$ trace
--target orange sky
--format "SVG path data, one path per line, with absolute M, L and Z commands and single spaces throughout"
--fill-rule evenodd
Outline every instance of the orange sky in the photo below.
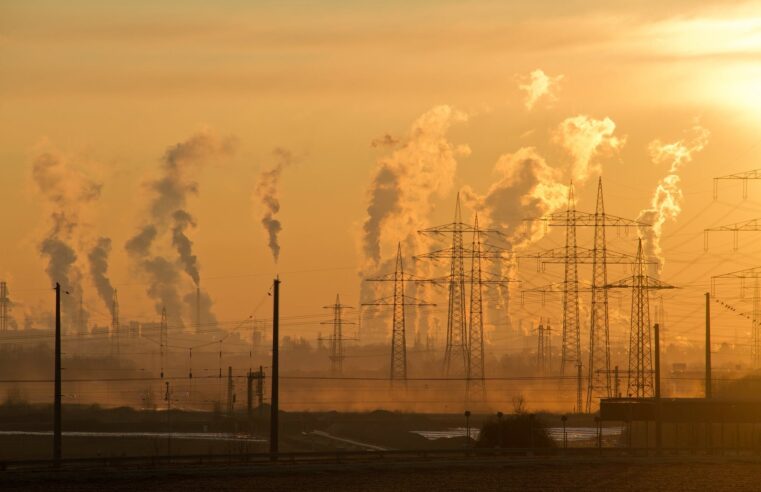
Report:
M 455 193 L 464 188 L 483 196 L 500 177 L 493 169 L 501 157 L 533 146 L 565 184 L 575 159 L 556 137 L 563 120 L 581 115 L 615 123 L 616 147 L 591 156 L 590 168 L 603 171 L 608 212 L 634 218 L 647 204 L 669 165 L 651 162 L 650 142 L 677 142 L 697 123 L 710 132 L 705 148 L 680 170 L 683 213 L 663 225 L 664 279 L 685 288 L 665 295 L 671 338 L 700 339 L 701 301 L 711 275 L 756 265 L 760 252 L 751 235 L 741 237 L 741 251 L 731 252 L 731 236 L 712 236 L 710 251 L 704 253 L 702 228 L 761 216 L 760 184 L 750 184 L 751 197 L 743 203 L 736 184 L 722 184 L 719 201 L 713 203 L 711 177 L 756 168 L 760 117 L 761 4 L 754 2 L 642 2 L 622 8 L 601 2 L 526 2 L 519 6 L 506 2 L 363 2 L 350 8 L 335 2 L 226 2 L 225 7 L 197 2 L 159 2 L 150 6 L 129 3 L 12 1 L 0 5 L 0 152 L 3 240 L 0 244 L 0 276 L 8 281 L 18 318 L 51 299 L 45 290 L 50 284 L 38 247 L 50 228 L 49 211 L 32 178 L 32 164 L 44 149 L 56 149 L 74 170 L 103 185 L 99 198 L 83 208 L 73 242 L 81 263 L 98 235 L 112 238 L 110 275 L 120 294 L 123 318 L 152 319 L 157 315 L 145 292 L 146 282 L 130 262 L 123 246 L 144 222 L 152 195 L 144 184 L 157 176 L 165 150 L 199 132 L 235 140 L 235 151 L 193 170 L 200 191 L 187 204 L 198 225 L 188 232 L 199 260 L 201 283 L 214 300 L 214 312 L 221 321 L 243 320 L 256 309 L 276 271 L 282 275 L 285 313 L 316 313 L 339 292 L 349 305 L 358 303 L 358 271 L 367 263 L 361 248 L 362 227 L 367 218 L 368 190 L 380 160 L 392 158 L 394 150 L 370 144 L 387 134 L 406 143 L 415 136 L 409 130 L 422 115 L 443 104 L 463 114 L 441 137 L 452 146 L 455 165 L 450 183 L 441 183 L 416 221 L 421 227 L 450 220 Z M 279 185 L 282 257 L 274 266 L 260 222 L 262 207 L 253 194 L 260 173 L 274 164 L 273 148 L 290 150 L 296 162 L 284 169 Z M 528 110 L 523 86 L 534 69 L 555 78 L 550 90 Z M 88 279 L 83 287 L 93 322 L 107 324 L 107 310 Z M 554 266 L 538 279 L 531 264 L 518 272 L 529 286 L 556 280 L 562 271 Z M 579 208 L 593 208 L 594 176 L 578 186 Z M 725 316 L 718 340 L 749 327 L 735 317 Z M 515 307 L 512 320 L 535 320 L 542 307 Z M 382 256 L 387 260 L 396 239 L 387 228 Z M 611 246 L 634 253 L 631 238 L 612 240 Z M 536 246 L 561 245 L 562 237 L 555 232 Z M 319 327 L 298 327 L 293 334 L 315 337 Z M 182 277 L 182 293 L 193 287 L 188 278 Z M 543 308 L 557 318 L 557 304 Z M 268 316 L 267 302 L 255 314 Z M 625 273 L 614 267 L 611 278 Z

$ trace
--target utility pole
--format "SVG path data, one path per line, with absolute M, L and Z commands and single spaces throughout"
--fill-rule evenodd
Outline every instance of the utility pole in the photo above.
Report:
M 711 319 L 710 314 L 710 293 L 705 293 L 705 395 L 706 399 L 712 399 L 712 377 L 711 370 L 712 372 L 711 353 L 711 328 L 710 323 Z
M 272 332 L 273 336 L 272 357 L 272 376 L 271 399 L 270 434 L 270 451 L 273 460 L 277 460 L 277 455 L 279 447 L 278 435 L 279 425 L 278 419 L 279 415 L 279 334 L 279 292 L 280 280 L 277 276 L 273 284 L 273 321 Z
M 752 366 L 755 370 L 761 368 L 761 291 L 759 287 L 759 281 L 757 277 L 754 281 L 753 302 L 752 320 L 752 344 L 751 348 L 752 354 Z
M 55 328 L 54 381 L 54 426 L 53 449 L 53 457 L 56 463 L 59 464 L 62 456 L 62 385 L 61 362 L 61 285 L 56 281 L 55 290 L 55 297 L 56 301 L 55 312 Z

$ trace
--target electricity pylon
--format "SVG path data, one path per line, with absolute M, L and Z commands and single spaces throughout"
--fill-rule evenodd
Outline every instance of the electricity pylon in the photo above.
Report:
M 638 260 L 631 255 L 609 251 L 606 245 L 606 228 L 611 227 L 628 229 L 646 227 L 650 224 L 604 213 L 602 178 L 599 178 L 596 208 L 594 213 L 576 211 L 572 183 L 569 188 L 567 210 L 528 220 L 544 222 L 545 226 L 566 227 L 566 246 L 538 253 L 520 254 L 520 258 L 536 258 L 539 270 L 547 263 L 564 263 L 564 282 L 554 285 L 530 289 L 534 292 L 560 292 L 563 296 L 563 319 L 561 365 L 561 374 L 565 374 L 567 366 L 575 365 L 577 378 L 576 411 L 582 411 L 582 379 L 581 324 L 579 318 L 579 294 L 581 290 L 578 274 L 578 264 L 592 263 L 592 282 L 590 291 L 592 296 L 590 332 L 590 354 L 587 383 L 586 411 L 591 412 L 592 398 L 591 393 L 611 394 L 610 371 L 609 325 L 607 295 L 603 287 L 607 281 L 607 264 L 630 264 Z M 594 245 L 592 249 L 579 247 L 576 241 L 576 227 L 594 227 Z
M 472 243 L 471 266 L 471 287 L 468 338 L 468 367 L 466 379 L 466 390 L 468 397 L 475 396 L 485 400 L 484 340 L 483 335 L 482 273 L 481 268 L 481 241 L 477 213 L 474 220 L 474 230 Z
M 167 329 L 168 329 L 166 308 L 162 306 L 162 312 L 161 317 L 159 338 L 160 340 L 160 376 L 162 380 L 164 377 L 165 357 L 166 358 L 168 354 L 168 336 Z
M 0 284 L 0 333 L 7 333 L 9 326 L 9 310 L 10 302 L 7 285 L 6 281 L 2 281 Z
M 718 184 L 719 180 L 742 180 L 743 192 L 743 200 L 747 199 L 748 192 L 747 190 L 748 180 L 757 180 L 761 179 L 761 168 L 749 171 L 731 174 L 713 178 L 714 182 L 713 185 L 713 196 L 714 200 L 718 200 Z
M 544 324 L 544 320 L 541 316 L 537 330 L 537 370 L 542 375 L 546 375 L 550 374 L 551 368 L 551 332 L 552 330 L 549 319 L 546 320 L 546 327 Z
M 654 396 L 652 357 L 652 343 L 649 307 L 649 290 L 672 289 L 676 287 L 648 276 L 642 249 L 642 238 L 638 239 L 637 258 L 633 275 L 610 284 L 605 285 L 605 288 L 624 288 L 631 289 L 631 318 L 629 348 L 628 390 L 629 396 L 640 398 L 650 397 Z
M 432 252 L 426 255 L 417 256 L 416 259 L 439 259 L 446 258 L 450 260 L 450 272 L 447 282 L 449 291 L 446 341 L 444 359 L 444 374 L 448 376 L 455 374 L 462 374 L 467 376 L 469 364 L 468 343 L 469 339 L 466 314 L 466 293 L 465 256 L 473 251 L 469 251 L 464 247 L 463 240 L 464 234 L 469 233 L 477 234 L 498 233 L 494 230 L 478 230 L 473 226 L 462 222 L 460 199 L 458 192 L 456 203 L 454 221 L 451 223 L 426 229 L 419 231 L 420 233 L 445 237 L 451 235 L 452 241 L 451 248 Z
M 325 309 L 331 309 L 333 312 L 333 320 L 323 322 L 320 324 L 329 324 L 333 326 L 333 332 L 332 336 L 322 339 L 330 341 L 331 347 L 330 363 L 331 369 L 331 374 L 335 376 L 339 376 L 343 374 L 343 361 L 345 357 L 343 347 L 343 342 L 350 339 L 343 337 L 343 326 L 349 324 L 355 323 L 344 320 L 342 316 L 343 311 L 347 309 L 353 309 L 352 307 L 341 304 L 339 294 L 337 294 L 335 304 L 322 307 Z
M 461 230 L 472 233 L 473 239 L 470 249 L 461 245 L 416 256 L 415 258 L 433 260 L 450 259 L 463 265 L 463 275 L 457 279 L 457 283 L 470 285 L 469 314 L 464 332 L 459 337 L 455 332 L 447 334 L 447 349 L 445 353 L 445 373 L 448 377 L 452 372 L 452 359 L 455 352 L 462 361 L 468 399 L 485 399 L 486 390 L 485 385 L 483 317 L 483 285 L 504 285 L 513 280 L 492 275 L 482 270 L 482 260 L 503 260 L 509 258 L 509 253 L 504 249 L 482 242 L 482 236 L 499 233 L 495 230 L 479 228 L 477 215 L 473 226 L 459 222 Z M 453 274 L 446 278 L 437 278 L 418 280 L 420 282 L 427 282 L 437 285 L 448 284 L 450 289 L 450 308 L 452 307 L 451 296 L 453 289 Z M 468 277 L 464 273 L 464 255 L 470 255 L 471 269 Z M 449 324 L 455 326 L 458 321 L 456 314 Z M 459 196 L 456 217 L 459 221 Z M 422 232 L 431 232 L 442 228 L 433 228 Z
M 704 229 L 704 250 L 708 251 L 708 240 L 709 232 L 733 232 L 733 250 L 737 251 L 739 247 L 739 232 L 761 232 L 761 219 L 758 218 L 736 223 Z
M 376 300 L 369 303 L 363 303 L 362 306 L 393 306 L 390 372 L 390 381 L 406 381 L 408 374 L 406 340 L 406 306 L 436 306 L 434 304 L 419 300 L 405 295 L 405 282 L 415 279 L 411 274 L 405 276 L 401 246 L 399 242 L 397 252 L 395 273 L 375 278 L 367 279 L 367 281 L 382 282 L 393 282 L 394 286 L 393 296 Z
M 715 295 L 717 280 L 740 280 L 740 297 L 745 298 L 746 280 L 751 279 L 754 281 L 753 286 L 752 310 L 750 318 L 752 325 L 751 337 L 752 341 L 751 350 L 751 359 L 754 369 L 761 369 L 761 292 L 759 292 L 759 281 L 761 278 L 761 267 L 753 267 L 753 268 L 741 270 L 711 277 L 711 294 Z
M 592 403 L 595 396 L 611 398 L 613 391 L 610 378 L 611 361 L 610 356 L 609 315 L 608 290 L 604 288 L 608 284 L 607 269 L 608 262 L 606 240 L 604 201 L 601 177 L 598 182 L 597 202 L 595 211 L 594 244 L 593 253 L 589 348 L 589 363 L 587 367 L 588 381 L 586 399 L 586 413 L 592 413 Z M 596 371 L 602 368 L 604 372 Z
M 111 332 L 112 354 L 118 357 L 120 353 L 120 334 L 119 311 L 119 304 L 117 290 L 114 288 L 112 302 L 112 319 Z

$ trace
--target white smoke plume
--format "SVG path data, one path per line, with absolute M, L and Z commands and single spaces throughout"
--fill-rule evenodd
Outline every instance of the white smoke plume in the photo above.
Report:
M 616 153 L 625 145 L 626 138 L 614 135 L 616 126 L 610 118 L 596 119 L 586 115 L 578 115 L 573 117 L 566 118 L 559 126 L 554 135 L 554 140 L 558 143 L 570 154 L 573 159 L 570 172 L 571 178 L 575 183 L 584 184 L 591 176 L 602 174 L 602 167 L 598 157 L 606 157 Z
M 162 159 L 158 178 L 148 182 L 148 187 L 152 194 L 148 213 L 144 224 L 136 234 L 126 242 L 125 248 L 135 266 L 147 278 L 149 285 L 147 292 L 153 301 L 157 314 L 166 307 L 168 317 L 175 323 L 181 323 L 182 303 L 180 293 L 180 270 L 185 271 L 197 288 L 200 280 L 198 261 L 192 250 L 193 242 L 186 236 L 186 230 L 196 225 L 195 220 L 187 209 L 187 199 L 199 192 L 195 176 L 200 167 L 212 160 L 231 155 L 234 151 L 234 140 L 230 138 L 219 138 L 207 132 L 201 132 L 167 149 Z M 162 254 L 168 244 L 174 248 L 176 257 L 168 257 Z M 161 251 L 154 254 L 154 249 Z
M 368 191 L 367 215 L 362 226 L 361 247 L 364 262 L 360 278 L 393 272 L 397 245 L 401 242 L 405 272 L 426 276 L 432 275 L 432 271 L 422 271 L 432 265 L 412 262 L 412 256 L 427 248 L 429 240 L 416 232 L 430 222 L 430 215 L 435 205 L 435 198 L 443 196 L 451 191 L 457 166 L 457 157 L 469 155 L 470 149 L 464 145 L 456 145 L 449 141 L 447 134 L 452 125 L 468 121 L 468 115 L 447 105 L 441 105 L 432 108 L 417 118 L 404 136 L 392 137 L 387 134 L 371 143 L 373 147 L 385 150 L 385 154 L 379 158 Z M 411 315 L 410 325 L 421 336 L 425 336 L 430 316 L 426 310 Z M 367 302 L 381 296 L 381 285 L 361 281 L 360 302 Z M 410 284 L 408 295 L 425 299 L 429 297 L 429 287 L 416 287 Z M 372 323 L 364 321 L 373 317 L 375 311 L 367 310 L 363 315 L 363 330 L 373 330 Z M 376 332 L 387 334 L 386 323 L 375 327 Z M 454 202 L 450 208 L 454 213 Z
M 113 306 L 113 296 L 114 290 L 111 282 L 108 276 L 108 261 L 111 250 L 112 243 L 110 238 L 104 237 L 100 237 L 88 253 L 88 258 L 90 269 L 90 274 L 99 296 L 112 314 Z
M 526 108 L 530 111 L 542 99 L 550 103 L 555 101 L 557 97 L 555 93 L 558 86 L 564 75 L 552 76 L 548 76 L 542 69 L 536 69 L 526 76 L 521 78 L 522 82 L 518 85 L 521 90 L 526 92 L 524 103 Z
M 377 167 L 368 191 L 367 216 L 363 225 L 362 246 L 367 268 L 377 267 L 382 258 L 392 258 L 396 251 L 396 244 L 416 235 L 416 231 L 424 224 L 429 223 L 428 218 L 434 206 L 433 198 L 442 196 L 451 190 L 459 156 L 469 155 L 470 149 L 464 145 L 456 146 L 447 139 L 447 132 L 453 124 L 467 121 L 467 115 L 445 104 L 431 109 L 417 119 L 406 136 L 384 156 L 378 159 Z
M 657 165 L 668 165 L 668 172 L 659 182 L 650 201 L 650 206 L 639 213 L 638 220 L 653 226 L 640 228 L 640 235 L 643 239 L 643 246 L 646 257 L 657 261 L 657 265 L 651 265 L 651 274 L 656 275 L 661 273 L 665 260 L 660 243 L 664 225 L 668 221 L 675 221 L 681 211 L 681 206 L 683 195 L 680 184 L 681 180 L 679 172 L 683 166 L 692 161 L 694 154 L 701 151 L 708 143 L 710 131 L 697 124 L 687 131 L 683 139 L 670 143 L 664 143 L 659 140 L 652 141 L 648 148 L 652 161 Z
M 519 248 L 539 239 L 543 233 L 543 228 L 537 224 L 523 220 L 532 217 L 537 217 L 557 211 L 567 204 L 568 185 L 564 184 L 562 172 L 550 166 L 534 147 L 524 147 L 511 154 L 505 154 L 500 157 L 494 167 L 494 172 L 497 178 L 485 195 L 480 196 L 468 188 L 463 189 L 464 196 L 480 210 L 479 214 L 483 223 L 502 232 L 511 248 Z
M 281 175 L 284 169 L 292 164 L 294 159 L 292 154 L 288 151 L 282 148 L 278 148 L 273 151 L 275 161 L 274 165 L 260 174 L 255 190 L 255 196 L 260 202 L 263 208 L 263 212 L 261 222 L 264 228 L 268 238 L 268 244 L 275 263 L 279 260 L 280 248 L 278 235 L 282 229 L 282 224 L 279 220 L 275 218 L 280 209 L 280 203 L 278 195 L 278 187 Z
M 101 185 L 71 165 L 67 158 L 57 151 L 47 146 L 41 148 L 33 163 L 32 177 L 41 198 L 42 204 L 49 216 L 49 228 L 39 245 L 41 255 L 47 260 L 46 272 L 52 283 L 59 282 L 63 290 L 70 293 L 62 299 L 64 320 L 70 327 L 77 320 L 80 328 L 85 328 L 87 324 L 87 312 L 83 310 L 81 319 L 79 313 L 79 304 L 82 298 L 82 274 L 77 262 L 76 244 L 79 239 L 82 222 L 82 216 L 100 195 Z

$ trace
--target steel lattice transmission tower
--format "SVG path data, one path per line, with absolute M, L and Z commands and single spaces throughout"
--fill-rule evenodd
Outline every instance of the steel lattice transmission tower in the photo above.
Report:
M 9 326 L 9 309 L 10 303 L 9 294 L 6 281 L 2 281 L 0 284 L 0 333 L 7 333 Z
M 577 379 L 576 396 L 576 410 L 582 411 L 583 378 L 580 369 L 582 365 L 581 336 L 579 313 L 579 293 L 586 290 L 592 293 L 592 312 L 596 316 L 590 324 L 590 339 L 599 340 L 595 348 L 591 346 L 590 365 L 594 364 L 592 356 L 601 361 L 605 369 L 587 368 L 588 372 L 609 371 L 610 360 L 609 353 L 609 325 L 607 313 L 607 294 L 600 292 L 605 284 L 607 275 L 607 264 L 634 264 L 639 260 L 633 255 L 607 250 L 605 229 L 612 227 L 622 229 L 649 227 L 649 224 L 604 213 L 604 206 L 602 182 L 601 177 L 598 181 L 597 207 L 594 213 L 582 212 L 575 209 L 573 182 L 570 186 L 567 210 L 528 220 L 543 221 L 547 226 L 566 227 L 566 246 L 535 253 L 521 253 L 518 258 L 535 258 L 540 271 L 548 263 L 563 263 L 565 268 L 563 282 L 524 290 L 522 296 L 527 292 L 544 293 L 562 293 L 563 321 L 561 363 L 561 373 L 565 374 L 567 364 L 575 366 Z M 578 246 L 575 231 L 576 227 L 593 227 L 595 243 L 592 249 Z M 592 264 L 592 284 L 590 288 L 581 288 L 578 275 L 578 264 Z M 603 374 L 600 382 L 594 381 L 595 375 L 588 374 L 587 383 L 588 394 L 590 385 L 604 388 L 602 394 L 612 393 L 610 377 Z M 587 411 L 591 411 L 591 399 L 587 394 Z M 644 263 L 654 263 L 652 259 Z
M 406 306 L 434 306 L 436 305 L 410 297 L 405 294 L 405 283 L 417 279 L 411 275 L 404 273 L 403 257 L 400 243 L 398 243 L 394 274 L 368 279 L 373 282 L 393 282 L 393 297 L 382 298 L 368 303 L 363 303 L 363 306 L 391 306 L 393 310 L 392 325 L 390 372 L 390 381 L 406 381 L 408 377 L 406 331 Z
M 713 191 L 713 196 L 714 200 L 718 199 L 718 182 L 721 180 L 741 180 L 743 188 L 743 200 L 747 199 L 748 192 L 747 189 L 748 180 L 757 180 L 761 179 L 761 168 L 749 171 L 731 174 L 714 178 Z
M 561 358 L 561 375 L 565 375 L 567 366 L 579 367 L 582 363 L 581 354 L 581 334 L 580 329 L 578 263 L 577 255 L 575 202 L 572 182 L 569 191 L 565 225 L 566 229 L 564 283 L 565 287 L 562 300 L 563 310 Z M 577 397 L 577 409 L 581 410 L 581 393 L 579 389 Z
M 549 319 L 546 320 L 546 327 L 544 324 L 544 320 L 541 316 L 537 330 L 537 370 L 542 375 L 548 375 L 551 371 L 551 332 L 552 330 Z
M 675 287 L 648 276 L 642 249 L 642 239 L 638 239 L 637 257 L 638 261 L 635 265 L 633 275 L 605 286 L 607 288 L 624 288 L 631 289 L 631 318 L 629 348 L 628 394 L 633 397 L 642 398 L 654 396 L 652 356 L 652 342 L 649 307 L 649 290 L 671 289 Z
M 750 268 L 711 277 L 711 294 L 715 295 L 717 280 L 740 280 L 740 297 L 745 298 L 746 280 L 754 279 L 751 318 L 752 327 L 751 336 L 751 356 L 752 366 L 756 369 L 761 368 L 761 293 L 759 285 L 759 281 L 761 278 L 761 267 Z
M 444 360 L 445 376 L 461 373 L 465 376 L 468 396 L 477 396 L 481 387 L 480 397 L 485 396 L 483 321 L 483 285 L 497 285 L 502 286 L 514 280 L 488 275 L 482 268 L 482 260 L 504 260 L 509 258 L 509 252 L 502 248 L 482 243 L 482 237 L 499 233 L 495 230 L 480 228 L 476 222 L 473 226 L 461 222 L 460 204 L 458 194 L 455 223 L 428 229 L 420 232 L 438 234 L 451 233 L 456 240 L 451 247 L 416 256 L 415 259 L 438 260 L 447 259 L 452 260 L 449 277 L 418 280 L 436 285 L 446 284 L 449 288 L 449 301 L 448 324 L 447 341 Z M 465 284 L 470 284 L 470 294 L 469 317 L 465 316 Z M 469 249 L 462 244 L 463 233 L 473 233 L 473 241 Z M 464 272 L 466 255 L 470 257 L 471 268 L 467 277 Z M 455 361 L 459 365 L 462 360 L 463 372 L 452 370 Z
M 607 274 L 607 256 L 604 203 L 602 183 L 601 177 L 598 182 L 598 189 L 595 216 L 594 239 L 592 274 L 590 326 L 589 363 L 587 368 L 588 382 L 586 400 L 586 412 L 591 414 L 593 401 L 596 396 L 608 398 L 612 396 L 609 328 L 609 314 L 608 291 L 605 287 L 608 283 Z
M 758 218 L 736 223 L 704 229 L 704 250 L 708 251 L 708 237 L 710 232 L 733 232 L 733 243 L 732 247 L 734 251 L 739 250 L 739 232 L 761 232 L 761 219 Z
M 466 319 L 464 258 L 463 237 L 463 226 L 461 215 L 460 198 L 458 193 L 456 204 L 454 221 L 451 228 L 452 242 L 452 254 L 450 270 L 446 342 L 444 358 L 444 372 L 448 377 L 452 372 L 452 365 L 462 366 L 463 372 L 467 372 L 468 362 L 467 352 Z
M 481 254 L 481 241 L 478 223 L 478 216 L 476 215 L 474 221 L 474 227 L 471 260 L 471 282 L 468 342 L 468 369 L 466 379 L 468 397 L 478 397 L 485 399 L 484 341 L 483 332 L 483 316 Z
M 166 359 L 168 355 L 168 328 L 166 308 L 164 306 L 162 309 L 160 327 L 159 339 L 160 349 L 160 376 L 162 380 L 164 377 L 164 371 Z
M 323 340 L 329 340 L 331 345 L 330 363 L 332 375 L 343 375 L 343 361 L 345 357 L 343 346 L 343 342 L 350 339 L 345 338 L 343 334 L 343 326 L 349 324 L 355 324 L 343 319 L 343 311 L 347 309 L 353 309 L 352 307 L 341 304 L 339 294 L 337 294 L 335 304 L 322 307 L 325 309 L 331 309 L 333 312 L 333 320 L 320 323 L 333 325 L 333 335 Z
M 120 352 L 120 333 L 119 310 L 119 304 L 117 290 L 114 288 L 112 302 L 112 318 L 111 331 L 112 353 L 118 356 Z

